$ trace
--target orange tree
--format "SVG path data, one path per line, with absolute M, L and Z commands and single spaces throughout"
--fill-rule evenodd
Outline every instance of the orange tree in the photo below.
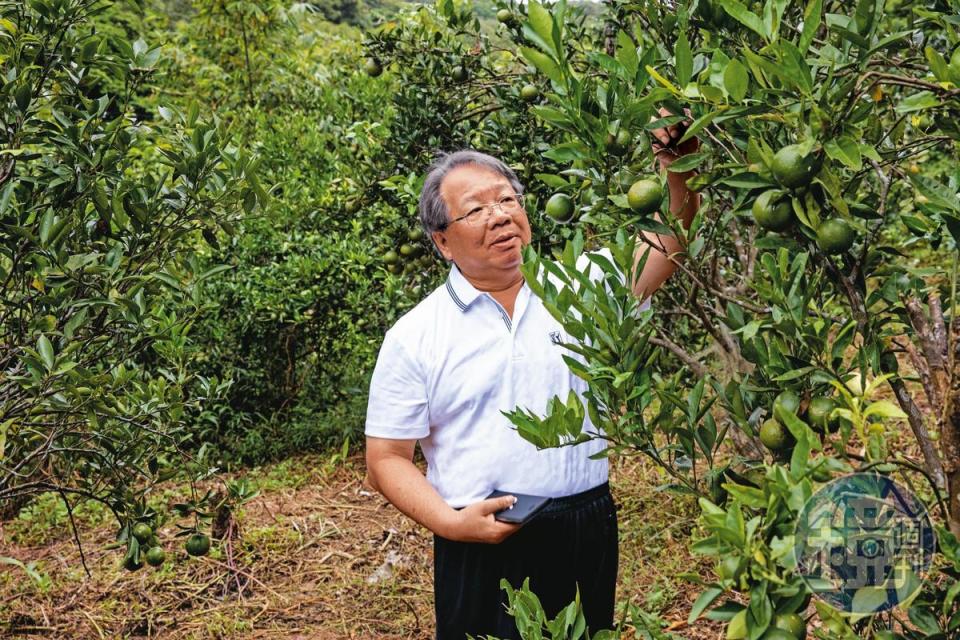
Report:
M 98 501 L 115 515 L 128 569 L 164 561 L 162 551 L 140 554 L 140 545 L 159 546 L 153 532 L 159 515 L 147 506 L 146 495 L 154 483 L 185 470 L 191 478 L 205 478 L 212 471 L 203 450 L 186 453 L 181 446 L 209 400 L 222 394 L 227 385 L 219 379 L 196 377 L 189 364 L 189 326 L 204 314 L 203 287 L 224 266 L 197 269 L 196 242 L 215 241 L 215 229 L 230 230 L 240 210 L 254 210 L 266 196 L 256 179 L 256 159 L 231 145 L 228 133 L 217 122 L 200 119 L 198 110 L 159 109 L 157 119 L 148 126 L 133 108 L 135 95 L 148 89 L 161 51 L 139 39 L 132 43 L 124 34 L 102 35 L 91 22 L 107 5 L 93 0 L 37 0 L 0 5 L 0 57 L 3 67 L 0 113 L 4 134 L 0 147 L 0 384 L 0 511 L 8 514 L 38 492 L 55 492 L 63 499 L 72 518 L 72 508 L 80 499 Z M 194 532 L 205 509 L 202 495 L 178 509 L 194 519 L 183 534 Z
M 691 575 L 704 589 L 689 616 L 727 621 L 727 638 L 802 638 L 813 619 L 820 637 L 949 637 L 959 627 L 960 441 L 960 378 L 955 373 L 957 243 L 960 237 L 956 140 L 960 138 L 960 55 L 956 1 L 903 2 L 808 0 L 804 2 L 718 0 L 614 2 L 593 23 L 562 1 L 550 7 L 537 2 L 500 7 L 497 52 L 503 68 L 491 85 L 538 88 L 531 107 L 490 93 L 488 109 L 502 119 L 517 111 L 533 113 L 540 143 L 524 160 L 525 176 L 536 194 L 563 194 L 566 246 L 550 255 L 541 244 L 528 247 L 524 271 L 530 284 L 577 342 L 567 364 L 589 384 L 584 400 L 557 398 L 547 407 L 519 408 L 509 415 L 521 434 L 539 446 L 562 446 L 589 436 L 608 440 L 608 455 L 645 454 L 671 474 L 671 489 L 699 497 L 702 535 L 692 550 L 719 559 L 714 581 Z M 815 612 L 808 608 L 810 589 L 798 576 L 792 525 L 814 490 L 838 475 L 866 469 L 908 480 L 934 510 L 938 550 L 929 580 L 895 609 L 847 615 L 817 600 Z M 704 198 L 689 231 L 648 207 L 658 194 L 653 181 L 649 130 L 685 121 L 683 138 L 699 137 L 701 149 L 672 164 Z M 686 248 L 676 274 L 645 313 L 615 274 L 630 269 L 636 243 L 649 243 L 641 231 L 677 234 Z M 575 613 L 548 622 L 536 605 L 510 592 L 525 637 L 582 637 Z M 476 43 L 455 82 L 468 82 L 491 54 L 486 40 L 463 20 L 450 27 Z M 580 252 L 604 243 L 617 263 L 591 257 L 608 276 L 605 285 L 591 282 L 574 268 Z M 383 35 L 397 27 L 387 23 L 373 36 L 370 50 L 379 74 L 384 63 Z M 410 140 L 434 131 L 429 110 L 405 132 Z M 424 47 L 424 64 L 449 64 L 449 54 Z M 476 133 L 467 139 L 493 154 L 504 148 Z M 460 14 L 455 2 L 441 1 L 437 12 L 449 19 Z M 580 434 L 586 415 L 597 430 Z

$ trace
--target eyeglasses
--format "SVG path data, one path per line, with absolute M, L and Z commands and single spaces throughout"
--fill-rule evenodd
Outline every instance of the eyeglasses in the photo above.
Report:
M 499 207 L 501 211 L 509 215 L 514 214 L 524 209 L 524 201 L 525 199 L 523 194 L 512 194 L 503 196 L 496 202 L 475 206 L 465 214 L 454 219 L 449 222 L 444 224 L 440 231 L 444 230 L 451 224 L 461 221 L 470 226 L 480 226 L 486 223 L 493 214 L 496 207 Z

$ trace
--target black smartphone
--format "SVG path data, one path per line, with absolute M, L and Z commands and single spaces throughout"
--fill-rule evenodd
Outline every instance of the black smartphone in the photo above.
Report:
M 517 501 L 512 507 L 494 513 L 495 519 L 499 521 L 514 524 L 525 524 L 531 520 L 545 507 L 553 500 L 547 497 L 496 490 L 489 495 L 487 499 L 510 495 L 517 497 Z

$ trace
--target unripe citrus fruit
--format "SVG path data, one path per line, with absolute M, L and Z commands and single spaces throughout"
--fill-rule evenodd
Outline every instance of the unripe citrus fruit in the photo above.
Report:
M 800 398 L 795 392 L 788 390 L 779 393 L 774 402 L 774 410 L 779 407 L 783 410 L 793 414 L 797 414 L 800 403 Z
M 532 83 L 524 85 L 521 89 L 520 94 L 521 99 L 527 102 L 532 102 L 538 99 L 540 94 L 538 87 Z
M 752 207 L 753 217 L 760 226 L 766 229 L 774 231 L 783 231 L 791 226 L 793 219 L 793 211 L 789 200 L 780 198 L 780 193 L 774 190 L 763 192 L 755 201 Z
M 124 561 L 123 565 L 125 569 L 132 572 L 141 569 L 143 565 L 142 559 L 138 557 L 134 556 L 127 556 Z
M 832 411 L 836 408 L 836 404 L 832 398 L 820 396 L 812 398 L 807 409 L 807 415 L 810 423 L 820 432 L 835 431 L 836 427 L 836 421 L 831 418 Z
M 409 241 L 415 242 L 420 241 L 424 236 L 424 232 L 422 228 L 418 227 L 414 227 L 407 230 L 407 237 Z
M 513 18 L 512 13 L 507 9 L 501 9 L 496 13 L 496 17 L 499 22 L 506 24 L 511 22 Z
M 777 152 L 772 160 L 771 167 L 774 176 L 780 184 L 789 188 L 798 188 L 808 186 L 819 168 L 817 160 L 814 154 L 803 155 L 799 145 L 788 145 Z
M 899 370 L 899 362 L 895 354 L 891 351 L 885 351 L 881 354 L 879 363 L 882 371 L 885 373 L 897 373 Z
M 790 442 L 789 433 L 776 419 L 771 418 L 764 421 L 760 430 L 760 439 L 764 446 L 773 451 L 780 451 L 787 448 Z
M 787 614 L 777 614 L 774 619 L 773 624 L 773 628 L 785 631 L 799 640 L 804 640 L 807 632 L 805 623 L 802 617 L 794 612 Z
M 160 546 L 155 546 L 148 549 L 146 553 L 146 560 L 149 565 L 156 567 L 162 565 L 165 560 L 165 551 Z
M 191 556 L 203 556 L 209 551 L 210 545 L 210 540 L 206 535 L 199 533 L 195 533 L 189 537 L 185 546 L 187 553 Z
M 374 58 L 369 58 L 365 61 L 364 68 L 365 72 L 372 77 L 377 77 L 381 75 L 383 70 L 378 60 Z
M 382 262 L 387 265 L 394 265 L 399 261 L 399 257 L 397 253 L 392 250 L 388 250 L 382 257 Z
M 855 238 L 855 232 L 845 220 L 838 218 L 832 218 L 821 223 L 817 230 L 817 244 L 820 249 L 826 253 L 831 254 L 840 254 L 846 252 L 853 245 Z
M 621 129 L 615 134 L 608 134 L 605 143 L 605 150 L 613 155 L 622 156 L 629 150 L 629 146 L 632 141 L 632 135 L 627 129 Z
M 399 251 L 401 256 L 406 257 L 413 255 L 414 251 L 414 247 L 411 245 L 406 243 L 401 245 Z
M 568 195 L 561 193 L 556 193 L 550 197 L 546 204 L 545 209 L 546 214 L 555 220 L 562 221 L 568 220 L 572 217 L 574 210 L 574 205 L 572 200 Z
M 799 640 L 797 637 L 785 630 L 773 628 L 769 629 L 761 636 L 761 640 Z
M 469 75 L 467 69 L 462 66 L 458 66 L 453 69 L 452 75 L 452 79 L 456 82 L 460 83 L 464 82 L 468 79 Z
M 145 523 L 137 522 L 132 529 L 132 534 L 134 538 L 136 538 L 139 543 L 144 544 L 149 541 L 149 540 L 153 534 L 151 527 Z
M 663 196 L 663 192 L 659 181 L 651 179 L 642 179 L 633 183 L 628 191 L 627 198 L 628 204 L 633 211 L 643 214 L 649 214 L 659 209 Z

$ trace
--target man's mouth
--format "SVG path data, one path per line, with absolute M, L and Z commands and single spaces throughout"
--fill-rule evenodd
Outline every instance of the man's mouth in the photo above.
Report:
M 512 240 L 518 236 L 513 234 L 505 236 L 493 242 L 493 246 L 502 246 L 512 241 Z

